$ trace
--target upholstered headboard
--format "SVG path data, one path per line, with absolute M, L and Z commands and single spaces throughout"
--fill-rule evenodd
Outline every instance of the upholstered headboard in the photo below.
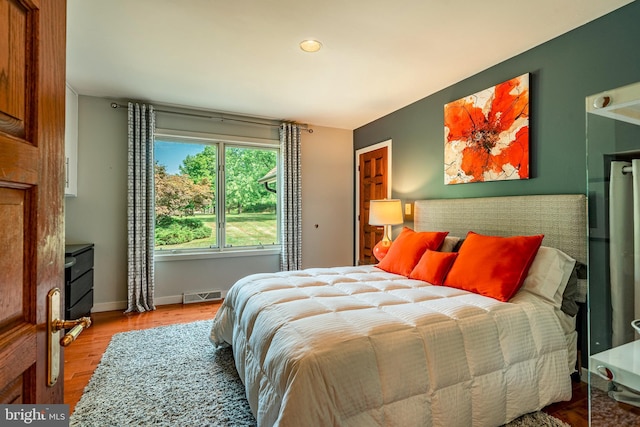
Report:
M 567 195 L 543 195 L 478 198 L 421 200 L 415 202 L 414 227 L 417 231 L 449 231 L 449 235 L 464 238 L 469 230 L 482 234 L 503 236 L 544 234 L 543 246 L 556 247 L 582 263 L 587 264 L 587 200 L 585 195 L 579 194 Z

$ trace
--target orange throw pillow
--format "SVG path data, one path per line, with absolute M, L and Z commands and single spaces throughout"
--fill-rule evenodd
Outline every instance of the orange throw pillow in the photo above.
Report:
M 435 285 L 442 285 L 445 277 L 449 271 L 454 261 L 459 254 L 455 252 L 440 252 L 427 249 L 418 263 L 410 274 L 409 278 L 425 281 Z
M 458 253 L 459 254 L 444 281 L 444 285 L 469 291 L 482 295 L 491 297 L 501 301 L 507 301 L 512 298 L 522 285 L 529 269 L 545 235 L 502 237 L 481 235 L 473 232 L 469 232 Z
M 436 250 L 441 246 L 448 232 L 416 232 L 408 227 L 404 227 L 401 233 L 391 245 L 387 254 L 377 266 L 379 268 L 388 272 L 402 275 L 408 277 L 424 253 L 427 249 Z

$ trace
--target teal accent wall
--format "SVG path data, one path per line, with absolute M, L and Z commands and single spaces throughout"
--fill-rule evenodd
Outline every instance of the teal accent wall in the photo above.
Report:
M 389 139 L 393 140 L 392 197 L 404 199 L 478 197 L 529 194 L 586 193 L 585 97 L 593 94 L 640 80 L 640 2 L 634 2 L 599 19 L 525 52 L 368 124 L 354 130 L 354 151 L 361 148 Z M 531 73 L 530 95 L 530 180 L 525 180 L 444 185 L 443 150 L 444 143 L 443 108 L 446 103 L 474 93 L 525 73 Z
M 392 197 L 407 200 L 430 198 L 456 198 L 538 194 L 587 193 L 585 98 L 590 95 L 640 81 L 640 2 L 634 2 L 605 16 L 505 61 L 355 130 L 354 135 L 354 151 L 381 141 L 392 139 Z M 444 155 L 443 107 L 447 103 L 487 88 L 525 73 L 530 73 L 530 179 L 510 181 L 444 185 Z M 589 283 L 597 300 L 591 299 L 591 339 L 592 353 L 610 347 L 610 304 L 606 282 Z M 603 276 L 607 270 L 605 260 L 594 260 L 592 255 L 590 262 L 591 274 L 595 277 Z M 583 362 L 586 350 L 583 345 Z

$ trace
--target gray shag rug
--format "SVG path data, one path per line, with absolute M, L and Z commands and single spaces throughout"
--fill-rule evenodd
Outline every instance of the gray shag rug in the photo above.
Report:
M 70 418 L 70 426 L 94 426 L 98 427 L 117 426 L 255 426 L 256 422 L 245 397 L 244 387 L 235 368 L 232 352 L 230 348 L 215 350 L 208 339 L 212 321 L 200 321 L 196 322 L 115 334 Z M 571 427 L 540 411 L 519 418 L 508 424 L 507 427 Z

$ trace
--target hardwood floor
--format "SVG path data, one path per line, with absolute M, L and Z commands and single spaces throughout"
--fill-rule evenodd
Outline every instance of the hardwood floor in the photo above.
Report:
M 583 382 L 573 382 L 573 391 L 571 400 L 567 402 L 559 402 L 548 406 L 543 409 L 543 411 L 567 423 L 573 427 L 589 427 L 588 400 L 588 385 Z
M 64 380 L 64 402 L 70 405 L 70 411 L 73 411 L 110 341 L 114 334 L 127 331 L 145 329 L 173 324 L 212 319 L 220 306 L 219 302 L 214 303 L 180 304 L 159 306 L 155 311 L 146 313 L 125 315 L 121 311 L 96 313 L 92 315 L 93 325 L 82 333 L 72 345 L 65 349 Z M 544 408 L 544 411 L 569 424 L 573 427 L 583 427 L 588 426 L 588 386 L 584 383 L 573 383 L 573 396 L 571 401 L 557 403 Z M 600 422 L 596 425 L 606 425 Z M 617 408 L 621 406 L 614 403 Z

